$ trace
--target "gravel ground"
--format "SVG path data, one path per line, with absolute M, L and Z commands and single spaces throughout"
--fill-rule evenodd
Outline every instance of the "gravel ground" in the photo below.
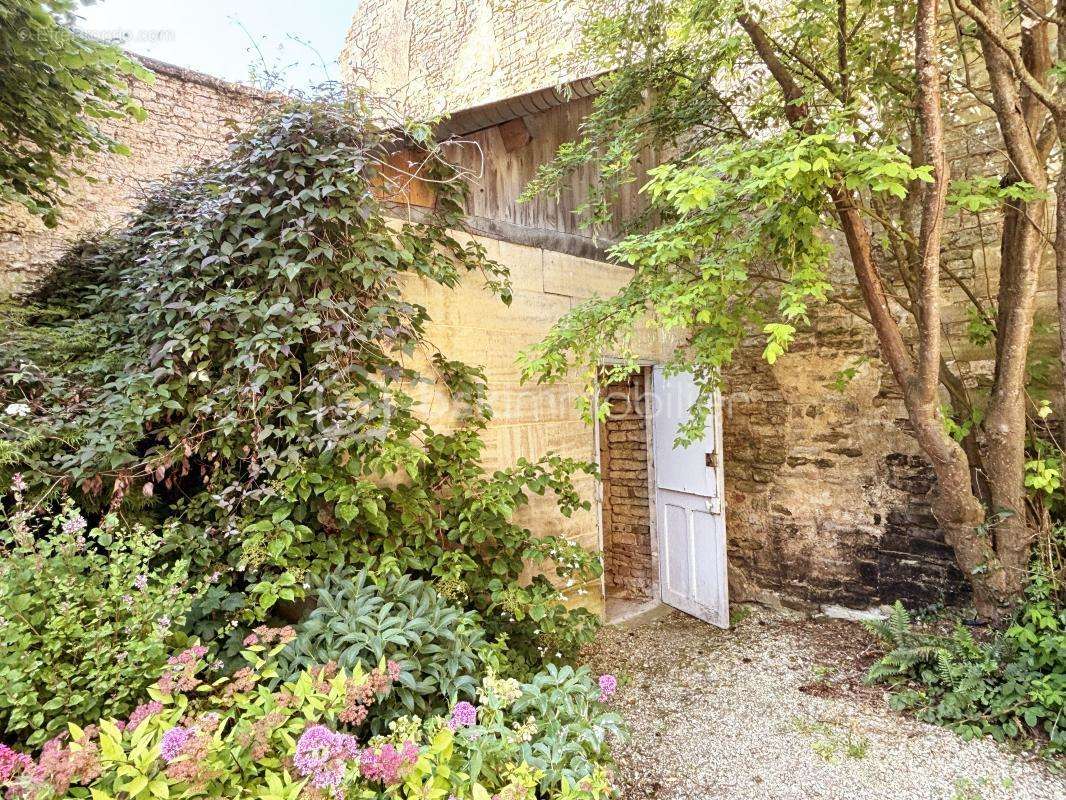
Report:
M 618 675 L 620 687 L 615 699 L 631 730 L 631 740 L 616 747 L 618 780 L 624 800 L 671 800 L 684 798 L 750 800 L 1066 800 L 1066 774 L 1053 775 L 1044 764 L 1022 754 L 1012 754 L 988 740 L 966 742 L 948 730 L 914 721 L 889 710 L 880 689 L 864 686 L 860 679 L 875 655 L 865 631 L 855 623 L 794 618 L 759 610 L 725 632 L 676 612 L 630 627 L 605 627 L 588 654 L 588 662 L 597 670 Z

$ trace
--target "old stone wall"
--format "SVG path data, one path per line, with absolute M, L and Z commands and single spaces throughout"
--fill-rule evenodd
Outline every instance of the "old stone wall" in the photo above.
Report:
M 632 600 L 651 600 L 654 582 L 649 489 L 647 407 L 645 396 L 647 371 L 642 370 L 626 379 L 603 387 L 601 397 L 609 403 L 609 414 L 599 425 L 600 470 L 602 481 L 602 528 L 605 586 L 606 596 Z
M 366 86 L 404 109 L 440 113 L 477 105 L 564 81 L 574 75 L 568 59 L 577 40 L 581 3 L 570 0 L 359 0 L 340 60 L 343 79 Z
M 20 206 L 0 207 L 0 297 L 32 284 L 70 243 L 83 236 L 98 234 L 121 220 L 126 213 L 135 208 L 151 184 L 180 168 L 221 153 L 233 128 L 248 117 L 263 100 L 260 95 L 248 89 L 150 59 L 142 59 L 157 77 L 152 84 L 136 83 L 131 91 L 149 113 L 144 123 L 129 119 L 106 122 L 105 130 L 132 150 L 130 155 L 99 154 L 82 165 L 90 178 L 72 178 L 59 226 L 49 230 Z
M 814 316 L 813 325 L 772 367 L 763 360 L 759 343 L 740 351 L 725 376 L 723 433 L 731 597 L 735 600 L 758 598 L 765 589 L 800 600 L 862 606 L 903 599 L 914 604 L 956 599 L 966 584 L 929 510 L 927 495 L 934 482 L 931 468 L 916 446 L 902 401 L 892 375 L 877 356 L 877 343 L 867 323 L 826 307 Z M 851 380 L 838 381 L 841 370 L 855 369 Z

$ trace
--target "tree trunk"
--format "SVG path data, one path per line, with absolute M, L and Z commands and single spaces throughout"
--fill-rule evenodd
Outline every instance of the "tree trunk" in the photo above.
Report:
M 992 516 L 990 521 L 964 449 L 947 434 L 939 409 L 939 385 L 942 368 L 940 304 L 940 251 L 948 173 L 944 150 L 939 87 L 941 76 L 936 55 L 938 0 L 919 0 L 915 28 L 916 64 L 924 162 L 934 167 L 934 181 L 923 193 L 917 296 L 918 335 L 913 358 L 888 302 L 882 279 L 875 265 L 870 233 L 850 190 L 841 185 L 829 191 L 836 214 L 844 232 L 856 277 L 884 358 L 901 389 L 918 444 L 930 460 L 938 479 L 931 508 L 972 587 L 979 615 L 998 620 L 1021 593 L 1030 547 L 1024 493 L 1026 360 L 1032 329 L 1042 234 L 1037 225 L 1045 210 L 1042 199 L 1008 207 L 1004 233 L 1001 283 L 997 319 L 997 358 L 994 385 L 985 424 L 987 450 L 984 459 Z M 1034 112 L 1035 93 L 1023 101 L 1006 55 L 986 34 L 980 39 L 995 101 L 997 118 L 1011 162 L 1020 176 L 1039 191 L 1046 186 L 1046 177 L 1027 123 L 1039 116 Z M 802 89 L 759 24 L 743 13 L 738 19 L 767 68 L 783 91 L 785 116 L 794 128 L 809 135 L 814 128 Z M 991 27 L 1000 24 L 997 17 L 985 22 Z
M 1004 184 L 1026 181 L 1041 196 L 1029 202 L 1007 201 L 1004 211 L 996 331 L 996 367 L 984 425 L 986 450 L 985 463 L 991 495 L 994 547 L 1003 572 L 1001 605 L 1007 606 L 1022 592 L 1027 572 L 1031 534 L 1026 515 L 1024 476 L 1025 465 L 1027 361 L 1035 311 L 1040 264 L 1045 238 L 1042 226 L 1046 212 L 1047 174 L 1030 127 L 1040 117 L 1033 111 L 1035 101 L 1031 91 L 1023 99 L 1017 69 L 995 33 L 1003 28 L 996 4 L 981 3 L 985 26 L 979 26 L 978 35 L 994 102 L 996 117 L 1011 166 Z
M 932 183 L 922 188 L 918 254 L 917 322 L 918 328 L 916 375 L 904 388 L 905 401 L 919 443 L 932 462 L 938 480 L 931 508 L 960 566 L 970 577 L 979 614 L 986 615 L 996 610 L 999 575 L 989 569 L 996 564 L 995 554 L 982 525 L 986 511 L 974 491 L 969 461 L 961 445 L 947 434 L 939 407 L 940 374 L 943 362 L 942 351 L 940 271 L 945 208 L 950 173 L 945 152 L 940 93 L 941 76 L 936 53 L 939 4 L 936 0 L 918 0 L 915 27 L 915 63 L 923 163 L 932 166 Z

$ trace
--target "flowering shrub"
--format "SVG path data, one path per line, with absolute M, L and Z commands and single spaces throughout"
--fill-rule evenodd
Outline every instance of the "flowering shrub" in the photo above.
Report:
M 179 558 L 156 570 L 150 564 L 163 539 L 140 526 L 126 527 L 114 517 L 106 517 L 99 527 L 92 527 L 69 501 L 53 516 L 31 513 L 15 488 L 11 513 L 0 519 L 0 729 L 36 746 L 67 728 L 67 722 L 85 724 L 107 715 L 124 715 L 132 711 L 167 660 L 192 601 L 187 581 L 187 562 Z
M 609 698 L 592 679 L 587 668 L 558 667 L 549 664 L 544 671 L 537 674 L 527 683 L 490 676 L 482 683 L 476 715 L 467 710 L 460 711 L 461 724 L 457 726 L 456 747 L 468 754 L 471 778 L 493 784 L 504 782 L 512 764 L 521 763 L 536 770 L 539 790 L 546 793 L 553 787 L 600 787 L 599 791 L 607 791 L 605 764 L 610 760 L 609 739 L 623 736 L 621 717 L 606 704 Z
M 616 729 L 615 716 L 599 707 L 597 687 L 585 671 L 556 670 L 525 685 L 489 676 L 481 685 L 478 708 L 465 700 L 451 711 L 451 725 L 445 717 L 395 719 L 379 736 L 361 737 L 367 711 L 391 691 L 396 667 L 386 663 L 368 673 L 358 666 L 350 672 L 332 667 L 306 670 L 278 686 L 270 657 L 293 635 L 291 630 L 260 629 L 245 652 L 249 665 L 229 679 L 201 685 L 206 653 L 203 647 L 190 648 L 171 658 L 169 674 L 186 678 L 186 692 L 165 681 L 152 690 L 153 699 L 124 720 L 107 719 L 48 741 L 37 760 L 0 746 L 0 784 L 13 799 L 38 800 L 65 796 L 140 800 L 195 797 L 316 798 L 394 798 L 478 800 L 550 797 L 559 800 L 594 800 L 610 795 L 603 737 Z M 357 724 L 349 724 L 353 703 L 364 709 Z M 544 703 L 564 704 L 545 712 Z

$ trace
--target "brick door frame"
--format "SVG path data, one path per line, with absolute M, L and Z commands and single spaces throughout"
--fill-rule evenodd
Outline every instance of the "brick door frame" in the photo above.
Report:
M 653 439 L 653 422 L 655 411 L 653 385 L 653 368 L 659 364 L 651 360 L 638 360 L 636 363 L 644 385 L 644 448 L 646 455 L 648 528 L 650 559 L 650 583 L 646 603 L 651 604 L 662 603 L 662 595 L 660 575 L 660 555 L 657 529 L 655 493 L 656 489 L 655 454 Z M 595 462 L 601 473 L 601 479 L 596 481 L 595 496 L 595 512 L 597 528 L 597 546 L 601 553 L 605 553 L 604 509 L 605 505 L 602 456 L 602 423 L 597 420 L 593 426 L 594 434 L 593 449 Z M 600 590 L 602 598 L 607 599 L 607 564 L 605 559 L 603 574 L 600 578 Z M 618 365 L 622 360 L 610 358 L 602 358 L 599 363 L 604 366 Z M 600 398 L 598 390 L 593 399 L 593 408 L 598 408 Z

